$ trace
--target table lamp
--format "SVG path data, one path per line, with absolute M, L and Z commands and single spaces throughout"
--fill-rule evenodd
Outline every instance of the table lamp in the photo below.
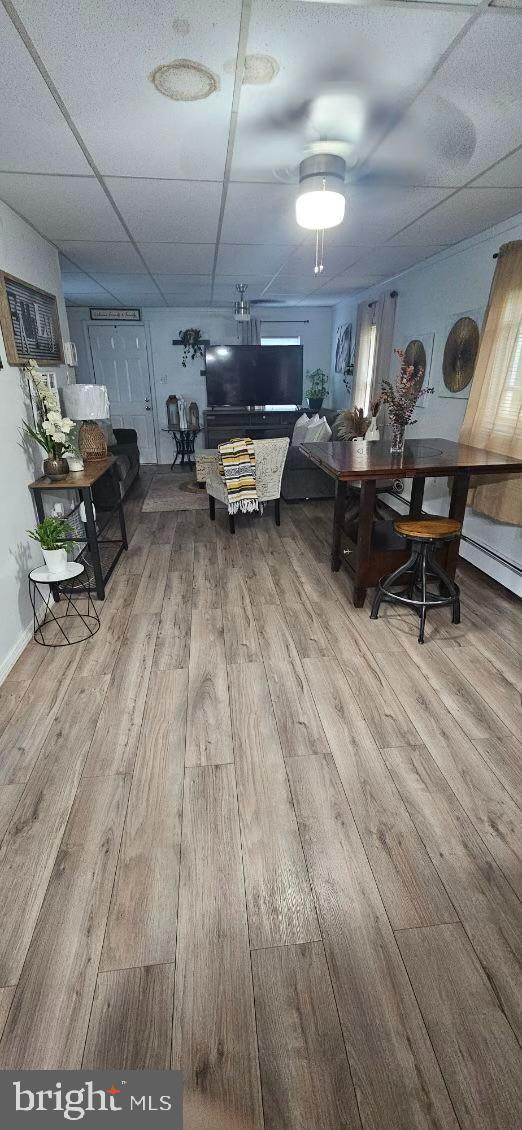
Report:
M 80 452 L 85 462 L 101 459 L 107 457 L 107 443 L 105 434 L 97 421 L 110 418 L 110 412 L 109 401 L 106 387 L 102 385 L 77 383 L 66 386 L 63 390 L 63 396 L 66 413 L 71 419 L 83 421 L 79 430 L 78 441 Z

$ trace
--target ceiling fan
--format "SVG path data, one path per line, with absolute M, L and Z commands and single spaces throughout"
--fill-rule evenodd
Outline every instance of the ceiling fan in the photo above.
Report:
M 337 67 L 316 79 L 314 91 L 306 97 L 264 113 L 251 123 L 258 142 L 258 157 L 264 164 L 273 155 L 291 154 L 290 162 L 273 168 L 273 176 L 286 183 L 297 183 L 299 160 L 326 154 L 344 159 L 346 167 L 346 184 L 367 186 L 380 183 L 384 186 L 429 183 L 429 168 L 433 163 L 450 171 L 468 164 L 476 145 L 476 130 L 469 116 L 448 98 L 424 92 L 420 100 L 413 99 L 414 91 L 407 85 L 380 85 L 350 64 L 352 78 L 346 79 L 346 68 Z M 380 163 L 376 155 L 382 141 L 394 130 L 394 146 L 392 155 Z
M 234 317 L 237 322 L 249 322 L 251 319 L 251 307 L 258 305 L 268 306 L 269 305 L 279 306 L 284 305 L 283 300 L 266 298 L 254 299 L 247 299 L 248 284 L 244 283 L 236 283 L 236 290 L 240 297 L 234 301 Z

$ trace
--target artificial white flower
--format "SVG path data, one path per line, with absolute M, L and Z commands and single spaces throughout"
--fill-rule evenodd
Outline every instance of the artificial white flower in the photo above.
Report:
M 55 410 L 50 410 L 47 415 L 47 418 L 54 423 L 61 424 L 61 413 Z
M 54 432 L 54 424 L 48 420 L 44 420 L 42 424 L 43 431 L 47 434 L 52 436 Z
M 52 437 L 56 444 L 64 444 L 67 442 L 67 438 L 65 434 L 61 431 L 55 431 Z
M 75 422 L 67 417 L 61 418 L 61 427 L 63 431 L 68 432 L 72 430 L 75 426 Z

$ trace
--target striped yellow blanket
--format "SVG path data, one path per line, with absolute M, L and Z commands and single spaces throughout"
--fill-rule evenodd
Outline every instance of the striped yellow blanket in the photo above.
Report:
M 259 510 L 256 487 L 256 465 L 254 447 L 254 442 L 249 438 L 236 438 L 218 446 L 220 473 L 223 477 L 228 497 L 228 512 L 235 515 L 239 510 L 245 513 Z

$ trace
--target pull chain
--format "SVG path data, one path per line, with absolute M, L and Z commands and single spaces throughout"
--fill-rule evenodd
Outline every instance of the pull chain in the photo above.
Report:
M 323 273 L 324 269 L 323 259 L 324 257 L 324 229 L 321 230 L 317 229 L 316 234 L 316 250 L 314 272 L 315 276 Z M 326 178 L 323 177 L 322 187 L 323 191 L 326 191 Z
M 324 228 L 320 232 L 319 228 L 316 232 L 316 250 L 314 272 L 315 276 L 323 273 L 324 269 L 323 259 L 324 255 Z

